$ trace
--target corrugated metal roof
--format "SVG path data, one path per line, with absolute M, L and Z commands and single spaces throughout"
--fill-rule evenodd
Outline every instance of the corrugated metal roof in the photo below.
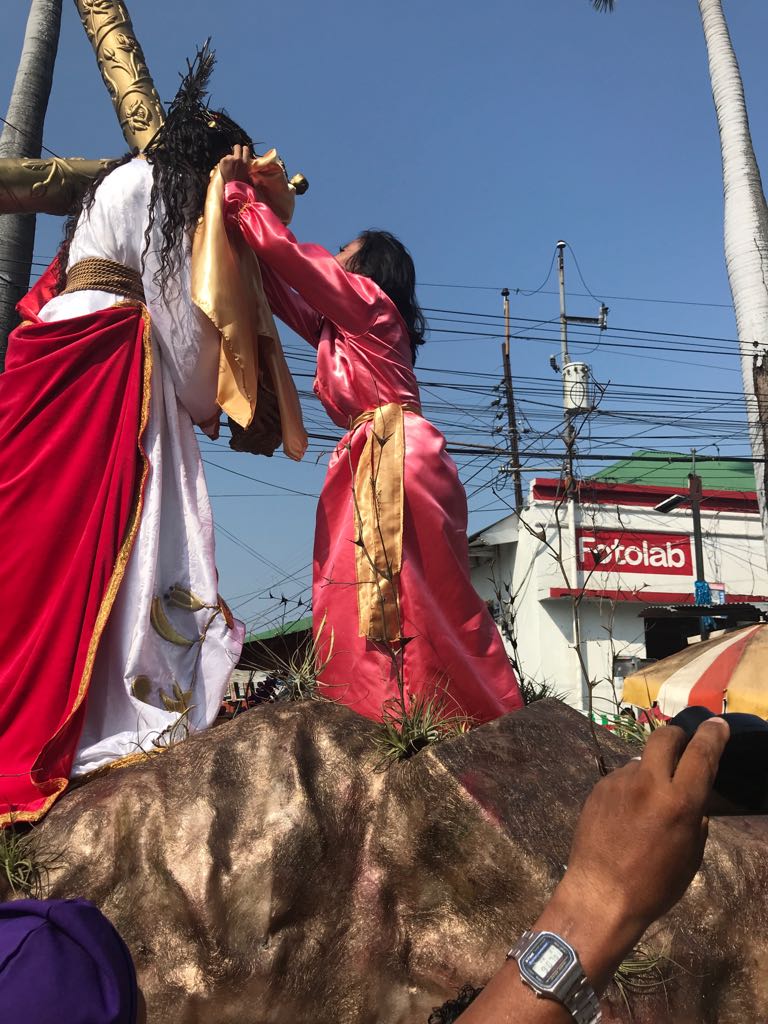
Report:
M 688 485 L 687 478 L 692 469 L 691 463 L 677 461 L 669 462 L 668 456 L 680 457 L 682 453 L 641 449 L 634 452 L 626 459 L 611 465 L 590 478 L 597 481 L 640 484 L 669 487 L 678 490 Z M 756 487 L 753 465 L 747 462 L 741 463 L 708 459 L 704 461 L 696 461 L 696 473 L 701 477 L 704 489 L 713 490 L 754 491 Z M 642 461 L 637 458 L 642 455 Z

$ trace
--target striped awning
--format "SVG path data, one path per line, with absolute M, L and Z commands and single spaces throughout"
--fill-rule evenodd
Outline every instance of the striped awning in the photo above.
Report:
M 708 641 L 696 644 L 635 673 L 625 680 L 622 702 L 649 709 L 655 702 L 663 715 L 671 717 L 689 706 L 703 706 L 718 714 L 728 711 L 752 713 L 768 720 L 768 623 L 749 626 Z

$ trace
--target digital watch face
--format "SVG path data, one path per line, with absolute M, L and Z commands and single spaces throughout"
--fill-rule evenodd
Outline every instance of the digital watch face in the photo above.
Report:
M 537 986 L 543 989 L 550 990 L 554 989 L 567 970 L 576 961 L 573 952 L 554 935 L 542 934 L 524 956 L 521 966 L 524 971 Z

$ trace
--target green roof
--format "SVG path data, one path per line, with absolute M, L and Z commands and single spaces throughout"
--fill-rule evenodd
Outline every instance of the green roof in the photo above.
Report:
M 692 470 L 692 460 L 686 453 L 659 451 L 641 449 L 632 453 L 627 459 L 613 464 L 591 477 L 592 480 L 599 481 L 657 486 L 679 490 L 688 486 L 687 476 Z M 695 471 L 701 478 L 704 489 L 752 492 L 756 490 L 753 463 L 697 457 Z M 670 461 L 670 457 L 674 457 L 676 461 Z
M 248 643 L 262 641 L 279 637 L 292 635 L 297 633 L 311 630 L 312 626 L 312 615 L 301 619 L 283 623 L 281 626 L 258 633 L 247 634 L 244 643 Z

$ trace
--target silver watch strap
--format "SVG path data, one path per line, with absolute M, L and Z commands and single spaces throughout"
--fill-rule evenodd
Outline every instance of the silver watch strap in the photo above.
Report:
M 599 1001 L 590 983 L 582 971 L 582 976 L 563 1001 L 563 1005 L 570 1011 L 577 1024 L 599 1024 L 602 1017 Z
M 599 1000 L 593 988 L 585 974 L 577 953 L 567 941 L 560 936 L 556 936 L 573 951 L 578 969 L 578 973 L 570 986 L 557 996 L 549 996 L 562 1004 L 571 1014 L 576 1024 L 600 1024 L 602 1016 Z M 527 930 L 507 955 L 507 959 L 519 960 L 529 949 L 534 940 L 540 933 L 533 930 Z

